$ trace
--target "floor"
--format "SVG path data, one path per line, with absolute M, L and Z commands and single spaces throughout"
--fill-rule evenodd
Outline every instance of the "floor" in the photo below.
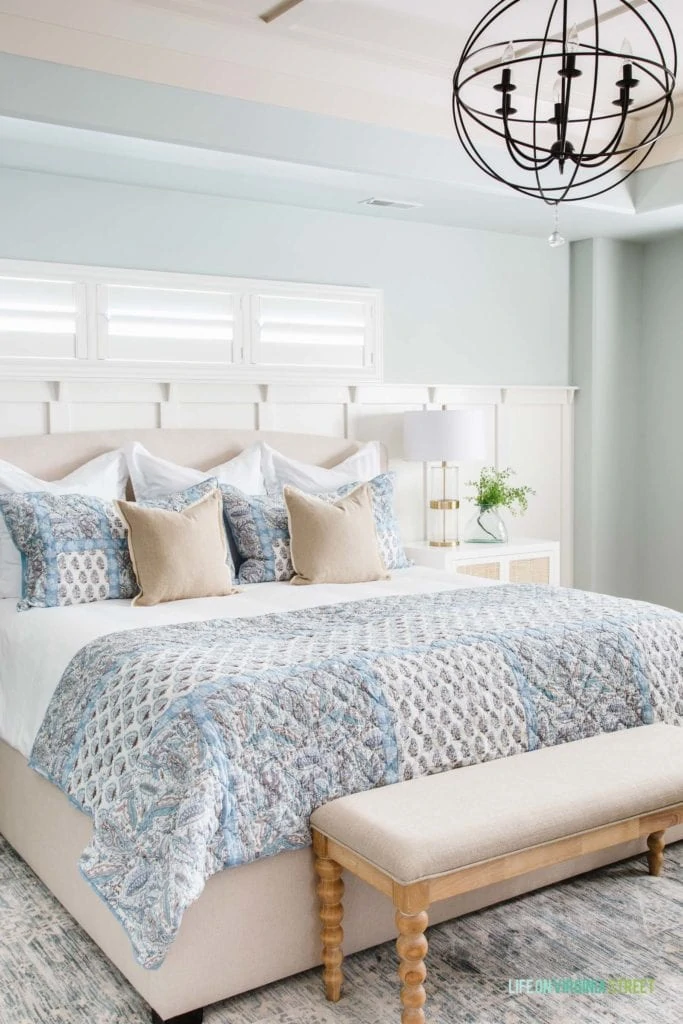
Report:
M 647 875 L 643 857 L 628 861 L 429 929 L 428 1024 L 656 1024 L 681 1024 L 683 1012 L 683 841 L 666 850 L 665 873 L 659 880 Z M 0 1024 L 148 1024 L 149 1009 L 0 836 Z M 399 1019 L 393 943 L 348 958 L 345 997 L 335 1006 L 324 1003 L 317 969 L 213 1006 L 205 1014 L 206 1024 L 397 1024 Z M 565 979 L 654 979 L 654 992 L 574 994 L 509 992 L 516 979 Z

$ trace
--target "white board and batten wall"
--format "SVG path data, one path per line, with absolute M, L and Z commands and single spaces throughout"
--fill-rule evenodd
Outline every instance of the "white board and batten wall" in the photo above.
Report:
M 424 466 L 402 460 L 402 412 L 426 408 L 478 406 L 486 412 L 488 446 L 485 464 L 514 467 L 518 479 L 537 491 L 523 520 L 510 520 L 512 536 L 536 536 L 562 542 L 562 582 L 572 582 L 573 432 L 573 387 L 440 386 L 419 382 L 419 352 L 416 356 L 416 384 L 391 384 L 382 381 L 382 294 L 367 288 L 340 287 L 0 260 L 0 436 L 122 428 L 214 427 L 308 432 L 383 442 L 397 476 L 397 504 L 404 540 L 417 540 L 425 535 L 426 477 Z M 477 475 L 480 465 L 462 466 L 463 482 Z M 463 526 L 471 506 L 463 502 Z

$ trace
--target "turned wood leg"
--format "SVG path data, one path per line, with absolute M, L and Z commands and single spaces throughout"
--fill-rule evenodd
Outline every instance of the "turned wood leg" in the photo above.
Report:
M 409 915 L 397 910 L 396 915 L 396 923 L 399 935 L 397 941 L 397 950 L 399 958 L 399 975 L 402 985 L 400 998 L 403 1006 L 401 1024 L 425 1024 L 424 1006 L 426 995 L 423 983 L 426 976 L 426 967 L 424 961 L 428 948 L 428 943 L 424 933 L 428 925 L 428 913 L 424 911 Z
M 663 865 L 665 843 L 664 839 L 665 831 L 658 831 L 649 835 L 647 840 L 648 850 L 648 862 L 649 874 L 655 876 L 660 876 Z
M 342 867 L 332 860 L 317 854 L 315 862 L 315 866 L 319 879 L 317 886 L 317 892 L 320 903 L 320 910 L 324 988 L 327 1000 L 336 1002 L 340 1000 L 343 977 L 342 964 L 343 960 L 342 944 L 343 940 L 343 930 L 341 924 L 343 917 L 343 909 L 342 900 L 344 889 L 342 878 Z

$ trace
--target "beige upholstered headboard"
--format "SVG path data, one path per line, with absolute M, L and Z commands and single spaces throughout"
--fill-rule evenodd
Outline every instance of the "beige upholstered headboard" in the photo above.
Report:
M 0 457 L 45 480 L 59 479 L 94 457 L 133 441 L 139 441 L 152 453 L 179 464 L 205 470 L 224 462 L 258 440 L 263 440 L 289 457 L 330 468 L 360 448 L 359 442 L 337 437 L 268 431 L 205 429 L 131 429 L 90 432 L 81 432 L 0 438 Z

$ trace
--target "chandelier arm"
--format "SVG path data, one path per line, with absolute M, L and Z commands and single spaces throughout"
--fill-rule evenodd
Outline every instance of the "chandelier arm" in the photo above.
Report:
M 628 159 L 645 146 L 652 146 L 657 140 L 669 127 L 673 118 L 674 110 L 673 101 L 668 97 L 660 112 L 647 133 L 636 146 L 627 146 L 624 150 L 614 149 L 607 155 L 606 159 L 613 157 L 622 157 Z M 601 166 L 604 161 L 590 162 L 593 158 L 589 155 L 588 160 L 584 162 L 583 166 Z M 619 167 L 624 160 L 620 160 L 614 167 Z M 596 160 L 602 154 L 595 154 Z
M 469 135 L 463 119 L 457 112 L 457 108 L 454 99 L 453 103 L 454 111 L 454 122 L 458 136 L 466 151 L 475 164 L 489 176 L 501 184 L 511 188 L 515 191 L 530 198 L 541 199 L 544 198 L 530 187 L 526 187 L 507 180 L 491 165 L 481 156 L 475 148 Z
M 459 138 L 463 146 L 470 157 L 477 166 L 488 175 L 503 184 L 508 184 L 501 174 L 481 156 L 474 146 L 467 130 L 464 120 L 457 108 L 454 95 L 453 100 L 453 112 L 455 128 Z
M 602 188 L 590 193 L 578 195 L 569 195 L 565 201 L 568 202 L 579 202 L 595 198 L 604 194 L 614 188 L 614 182 Z M 646 151 L 642 156 L 627 173 L 620 178 L 618 184 L 620 184 L 629 179 L 639 168 L 646 159 L 654 147 L 656 140 L 654 140 Z M 611 168 L 589 180 L 592 182 L 603 178 L 607 175 L 612 173 L 615 168 Z M 620 166 L 629 158 L 629 154 L 620 160 L 616 167 Z
M 544 169 L 551 165 L 554 160 L 554 156 L 552 154 L 543 161 L 533 161 L 516 148 L 513 141 L 508 137 L 506 140 L 506 147 L 515 164 L 521 169 L 530 172 L 538 170 L 539 171 Z
M 506 139 L 505 132 L 489 124 L 478 114 L 473 113 L 470 108 L 464 107 L 472 121 L 474 122 L 491 134 L 499 138 L 503 141 Z M 540 145 L 537 148 L 539 152 L 550 154 L 551 152 L 550 148 Z M 526 147 L 531 150 L 533 148 L 531 143 L 524 143 L 519 140 L 515 140 L 517 145 Z M 495 121 L 502 120 L 498 116 Z
M 592 184 L 612 174 L 630 160 L 633 155 L 631 151 L 628 151 L 609 167 L 597 174 L 593 175 L 581 184 L 585 185 Z M 620 183 L 630 177 L 631 171 L 620 180 Z M 588 198 L 590 196 L 582 196 L 576 198 Z M 654 146 L 654 140 L 651 144 L 650 149 Z M 642 160 L 642 159 L 638 161 L 638 167 Z M 610 190 L 608 188 L 602 191 Z M 613 185 L 608 187 L 615 187 Z M 602 194 L 601 192 L 596 194 Z
M 599 154 L 591 155 L 583 161 L 582 166 L 590 169 L 602 166 L 611 159 L 616 159 L 610 170 L 615 170 L 645 147 L 651 148 L 657 140 L 669 127 L 673 118 L 673 104 L 667 104 L 654 122 L 646 136 L 635 146 L 627 146 L 623 149 L 616 149 L 603 156 Z
M 598 151 L 594 153 L 585 152 L 581 158 L 581 166 L 597 166 L 593 161 L 597 161 L 602 162 L 611 159 L 615 154 L 623 136 L 627 117 L 627 107 L 623 107 L 619 124 L 612 138 Z
M 505 133 L 505 140 L 506 146 L 510 155 L 517 165 L 521 168 L 529 171 L 542 170 L 549 166 L 554 161 L 554 154 L 549 150 L 541 150 L 538 146 L 535 150 L 530 144 L 515 139 L 509 129 L 507 115 L 503 114 L 503 118 Z M 525 153 L 523 147 L 531 149 L 532 153 L 544 151 L 548 154 L 544 159 L 536 159 L 530 154 Z

